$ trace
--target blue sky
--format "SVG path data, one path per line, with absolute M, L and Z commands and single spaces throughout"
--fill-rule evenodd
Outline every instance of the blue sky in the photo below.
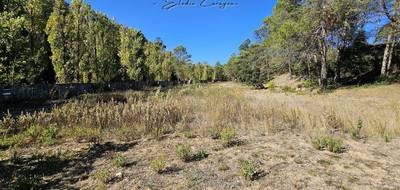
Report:
M 217 61 L 224 63 L 228 60 L 231 54 L 237 52 L 238 46 L 247 38 L 254 39 L 254 30 L 261 26 L 263 19 L 272 13 L 276 0 L 206 0 L 203 5 L 209 5 L 215 2 L 230 2 L 236 4 L 222 9 L 215 7 L 201 7 L 200 3 L 204 0 L 189 0 L 195 5 L 189 6 L 178 6 L 169 10 L 161 9 L 165 4 L 165 0 L 87 0 L 93 9 L 104 13 L 111 18 L 115 18 L 118 23 L 141 30 L 146 36 L 150 40 L 160 37 L 170 50 L 180 44 L 185 45 L 191 55 L 194 62 L 205 61 L 212 65 Z M 179 0 L 167 0 L 174 2 L 179 2 Z M 188 0 L 181 0 L 182 3 Z

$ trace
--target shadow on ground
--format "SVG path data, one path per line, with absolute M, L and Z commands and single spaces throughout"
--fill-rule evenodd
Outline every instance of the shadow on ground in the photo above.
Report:
M 0 189 L 50 189 L 74 189 L 73 185 L 79 181 L 88 178 L 90 173 L 93 169 L 93 163 L 99 158 L 103 157 L 106 153 L 113 152 L 124 152 L 137 145 L 137 142 L 118 144 L 108 142 L 103 144 L 97 144 L 91 145 L 88 151 L 82 152 L 68 158 L 62 156 L 64 155 L 47 155 L 33 156 L 26 158 L 18 158 L 16 157 L 0 162 Z

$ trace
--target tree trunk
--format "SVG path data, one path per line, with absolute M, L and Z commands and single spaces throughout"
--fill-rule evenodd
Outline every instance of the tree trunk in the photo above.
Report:
M 382 63 L 381 72 L 381 76 L 387 76 L 388 66 L 389 61 L 391 57 L 391 55 L 393 51 L 391 47 L 392 45 L 393 33 L 389 33 L 388 37 L 387 38 L 386 48 L 385 49 Z
M 325 24 L 323 21 L 321 24 L 321 31 L 320 44 L 321 52 L 321 71 L 320 82 L 320 86 L 321 90 L 325 90 L 327 86 L 327 52 L 326 37 L 326 33 Z
M 393 40 L 393 43 L 392 41 L 391 46 L 389 58 L 387 68 L 387 74 L 390 74 L 391 69 L 391 65 L 393 56 L 393 52 L 395 47 L 395 40 Z

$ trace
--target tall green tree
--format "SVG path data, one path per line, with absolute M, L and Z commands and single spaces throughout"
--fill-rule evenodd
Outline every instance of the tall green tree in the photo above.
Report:
M 147 69 L 145 64 L 144 47 L 147 41 L 142 33 L 133 29 L 122 27 L 120 29 L 120 40 L 119 55 L 121 59 L 121 63 L 126 71 L 128 77 L 132 80 L 142 80 L 146 77 Z
M 70 38 L 70 23 L 69 16 L 70 12 L 67 3 L 63 0 L 55 0 L 53 11 L 50 16 L 46 28 L 46 32 L 48 36 L 48 42 L 50 43 L 52 54 L 51 58 L 54 68 L 56 75 L 57 81 L 60 83 L 72 82 L 74 73 L 76 68 L 71 65 L 70 58 L 70 50 L 68 46 Z

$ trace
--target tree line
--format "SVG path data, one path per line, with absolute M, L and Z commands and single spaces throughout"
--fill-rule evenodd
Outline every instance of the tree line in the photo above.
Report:
M 218 64 L 214 67 L 204 63 L 192 64 L 191 57 L 184 46 L 180 45 L 171 51 L 167 51 L 164 43 L 159 38 L 154 41 L 149 41 L 141 31 L 121 25 L 114 20 L 99 12 L 94 11 L 84 0 L 72 0 L 70 4 L 62 0 L 2 0 L 0 4 L 0 86 L 7 86 L 21 84 L 54 83 L 99 83 L 113 81 L 168 81 L 172 80 L 181 81 L 215 81 L 224 79 L 222 65 Z
M 398 75 L 400 63 L 400 49 L 398 43 L 400 39 L 400 1 L 395 0 L 278 0 L 271 16 L 265 19 L 262 26 L 256 32 L 257 42 L 247 40 L 239 47 L 240 53 L 232 56 L 224 68 L 226 74 L 229 79 L 255 84 L 267 82 L 277 75 L 284 73 L 295 75 L 319 84 L 321 89 L 325 89 L 330 84 L 346 84 L 374 79 L 378 77 L 392 77 Z

